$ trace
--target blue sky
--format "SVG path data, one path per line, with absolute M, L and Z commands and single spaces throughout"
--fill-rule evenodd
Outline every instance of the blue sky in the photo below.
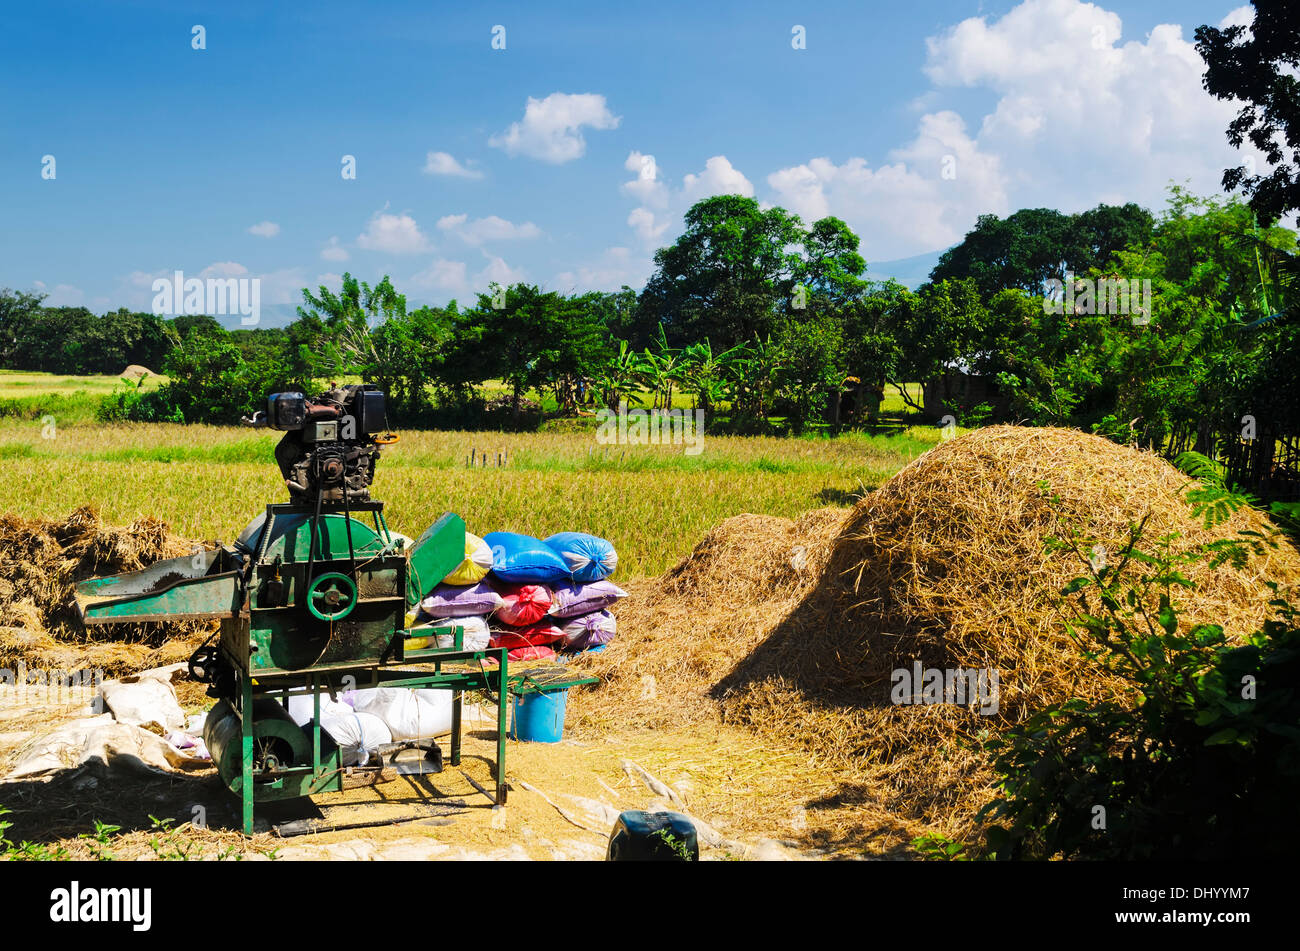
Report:
M 257 277 L 269 321 L 291 314 L 303 285 L 334 284 L 345 269 L 372 282 L 387 272 L 412 303 L 466 300 L 492 280 L 526 280 L 564 291 L 640 286 L 650 271 L 653 250 L 675 238 L 686 206 L 707 194 L 738 191 L 814 218 L 835 213 L 859 231 L 872 277 L 918 270 L 918 264 L 880 265 L 939 251 L 958 240 L 980 214 L 1045 204 L 1071 212 L 1105 201 L 1135 200 L 1157 208 L 1170 178 L 1215 193 L 1223 166 L 1239 161 L 1222 134 L 1234 109 L 1205 95 L 1191 37 L 1196 25 L 1249 17 L 1234 3 L 1024 2 L 847 3 L 453 4 L 40 3 L 7 9 L 0 45 L 4 95 L 0 99 L 0 286 L 44 290 L 51 302 L 149 310 L 158 275 Z M 356 179 L 340 176 L 344 155 L 355 156 Z M 193 50 L 193 26 L 202 25 L 206 49 Z M 794 27 L 804 27 L 805 49 L 793 49 Z M 497 25 L 504 26 L 505 49 L 492 48 Z

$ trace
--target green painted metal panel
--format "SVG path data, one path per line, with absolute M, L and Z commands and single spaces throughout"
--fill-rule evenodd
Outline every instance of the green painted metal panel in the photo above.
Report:
M 310 515 L 276 515 L 268 540 L 264 560 L 271 561 L 278 555 L 283 562 L 307 562 L 310 558 Z M 326 561 L 348 557 L 348 515 L 329 513 L 319 516 L 315 561 Z M 357 555 L 375 555 L 383 549 L 384 543 L 375 528 L 352 517 L 350 524 L 353 549 Z
M 446 512 L 417 539 L 411 551 L 409 560 L 410 570 L 406 595 L 408 605 L 414 606 L 447 575 L 451 573 L 465 558 L 465 525 L 460 516 Z
M 239 575 L 233 570 L 220 571 L 228 566 L 222 552 L 218 550 L 158 562 L 142 570 L 82 582 L 75 587 L 75 599 L 83 620 L 90 625 L 188 618 L 217 618 L 230 616 L 239 608 Z

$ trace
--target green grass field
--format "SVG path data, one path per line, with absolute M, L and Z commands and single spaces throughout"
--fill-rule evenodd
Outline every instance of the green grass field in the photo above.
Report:
M 891 435 L 846 434 L 797 438 L 705 436 L 699 455 L 687 455 L 681 445 L 601 445 L 596 441 L 594 420 L 560 420 L 535 433 L 405 431 L 399 443 L 384 450 L 373 492 L 384 501 L 390 527 L 414 536 L 446 510 L 459 513 L 474 533 L 509 530 L 540 536 L 563 530 L 586 530 L 611 539 L 621 552 L 620 578 L 660 573 L 691 549 L 708 529 L 727 517 L 746 512 L 791 516 L 816 507 L 848 505 L 939 441 L 937 428 L 899 426 Z M 27 517 L 63 517 L 82 504 L 94 504 L 109 523 L 125 524 L 145 514 L 164 518 L 180 535 L 229 542 L 267 502 L 287 500 L 271 451 L 280 434 L 234 427 L 155 424 L 97 424 L 92 420 L 94 403 L 120 383 L 116 377 L 66 377 L 29 373 L 0 373 L 0 511 Z M 469 468 L 470 453 L 493 464 Z M 27 408 L 22 412 L 3 412 L 16 404 Z M 60 404 L 82 412 L 60 412 Z
M 92 421 L 103 398 L 124 384 L 122 378 L 116 375 L 74 376 L 22 371 L 0 370 L 0 419 L 36 420 L 46 416 L 54 416 L 56 425 Z M 152 389 L 166 378 L 155 376 L 145 380 L 144 389 Z
M 850 504 L 858 494 L 879 484 L 938 440 L 937 429 L 917 429 L 895 436 L 846 435 L 835 439 L 705 437 L 701 454 L 686 457 L 681 446 L 599 446 L 591 433 L 525 433 L 409 432 L 381 458 L 373 494 L 386 502 L 390 527 L 414 536 L 445 510 L 459 513 L 472 531 L 510 530 L 540 536 L 563 530 L 587 530 L 613 540 L 620 550 L 622 578 L 661 572 L 689 550 L 709 528 L 726 517 L 745 512 L 790 516 L 816 507 Z M 181 535 L 229 542 L 267 502 L 287 500 L 271 452 L 278 434 L 222 427 L 146 424 L 61 426 L 44 438 L 40 422 L 0 421 L 0 510 L 28 517 L 59 517 L 89 502 L 111 523 L 126 523 L 147 513 L 163 518 Z M 470 451 L 506 456 L 506 465 L 468 468 Z

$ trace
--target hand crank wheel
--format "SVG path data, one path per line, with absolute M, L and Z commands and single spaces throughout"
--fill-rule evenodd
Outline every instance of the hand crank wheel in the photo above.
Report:
M 356 605 L 357 591 L 355 583 L 347 576 L 341 573 L 331 572 L 319 576 L 309 584 L 306 594 L 306 602 L 309 612 L 315 617 L 324 621 L 336 621 L 347 617 Z

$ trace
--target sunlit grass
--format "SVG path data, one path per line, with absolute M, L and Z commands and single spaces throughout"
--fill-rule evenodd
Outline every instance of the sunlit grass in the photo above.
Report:
M 106 395 L 122 384 L 122 377 L 113 374 L 103 375 L 75 376 L 25 371 L 0 370 L 0 399 L 55 394 L 68 394 L 76 392 L 89 392 Z M 156 376 L 145 379 L 144 389 L 152 389 L 159 385 L 164 378 Z
M 587 530 L 613 540 L 621 554 L 620 578 L 660 573 L 688 551 L 711 526 L 731 515 L 749 512 L 789 516 L 820 506 L 850 504 L 857 495 L 876 486 L 939 439 L 939 431 L 925 426 L 889 436 L 846 434 L 835 439 L 705 436 L 700 455 L 688 456 L 681 445 L 607 446 L 597 444 L 593 431 L 528 433 L 404 432 L 400 442 L 384 451 L 374 486 L 393 528 L 414 536 L 446 510 L 459 513 L 472 531 L 512 530 L 540 536 L 563 530 Z M 229 541 L 269 502 L 287 500 L 271 451 L 281 434 L 235 427 L 70 423 L 43 435 L 40 421 L 0 420 L 0 510 L 28 517 L 63 516 L 81 504 L 95 504 L 110 523 L 125 523 L 148 513 L 160 517 L 185 536 Z M 468 467 L 471 450 L 480 460 L 485 452 L 492 465 Z

